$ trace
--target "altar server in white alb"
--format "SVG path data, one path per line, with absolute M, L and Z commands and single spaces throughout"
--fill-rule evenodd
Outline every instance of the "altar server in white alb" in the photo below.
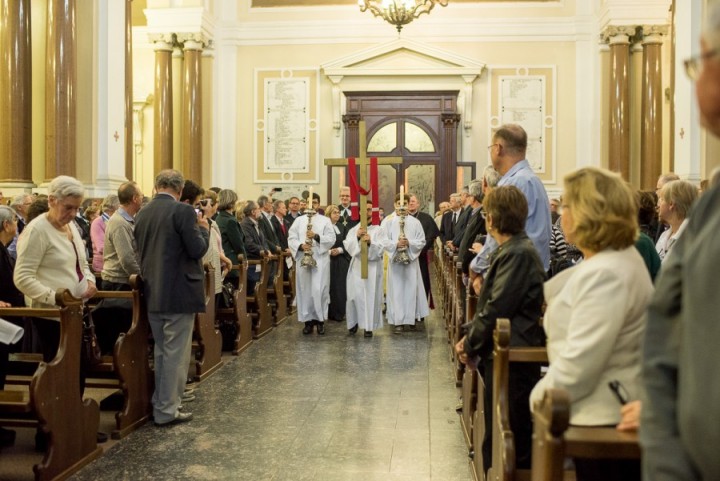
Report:
M 324 323 L 327 317 L 330 298 L 329 294 L 330 274 L 330 260 L 329 251 L 335 243 L 336 237 L 331 221 L 323 215 L 317 214 L 312 217 L 311 229 L 308 229 L 309 218 L 306 214 L 296 218 L 291 227 L 288 234 L 288 245 L 291 250 L 296 267 L 296 301 L 298 321 L 306 323 L 302 334 L 312 334 L 313 325 L 317 325 L 317 334 L 325 335 Z M 300 263 L 306 250 L 311 251 L 317 267 L 302 267 Z M 312 239 L 312 248 L 307 243 L 307 239 Z
M 385 231 L 386 237 L 383 246 L 389 257 L 387 286 L 386 311 L 388 323 L 395 326 L 394 333 L 400 334 L 406 325 L 410 330 L 415 330 L 415 320 L 429 316 L 429 309 L 421 274 L 418 258 L 425 245 L 425 235 L 420 221 L 410 215 L 406 215 L 404 229 L 405 239 L 400 241 L 400 216 L 396 213 L 400 205 L 398 195 L 395 203 L 396 215 L 387 218 L 381 225 Z M 399 247 L 407 247 L 407 253 L 410 260 L 410 264 L 404 264 L 392 262 Z M 409 196 L 404 195 L 405 206 L 409 200 Z
M 382 315 L 383 287 L 383 246 L 386 238 L 384 229 L 378 225 L 369 225 L 365 231 L 359 223 L 349 231 L 344 242 L 345 251 L 352 257 L 347 275 L 347 292 L 346 315 L 348 329 L 351 334 L 355 334 L 359 327 L 363 329 L 365 337 L 372 337 L 374 331 L 381 328 L 383 324 Z M 361 274 L 362 261 L 361 245 L 364 241 L 368 243 L 368 274 L 367 279 L 362 279 Z M 367 201 L 367 213 L 368 225 L 371 221 L 372 211 L 372 203 Z

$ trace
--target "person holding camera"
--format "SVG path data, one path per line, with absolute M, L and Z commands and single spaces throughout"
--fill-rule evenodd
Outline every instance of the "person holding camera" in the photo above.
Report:
M 155 179 L 156 196 L 137 214 L 134 232 L 139 254 L 141 270 L 145 283 L 149 322 L 155 342 L 154 353 L 155 390 L 152 399 L 154 421 L 159 427 L 190 421 L 193 417 L 192 413 L 178 411 L 185 386 L 190 358 L 192 334 L 195 315 L 205 310 L 204 274 L 202 259 L 209 247 L 209 225 L 206 218 L 195 211 L 192 205 L 179 202 L 186 181 L 179 171 L 168 169 L 160 172 Z M 200 189 L 194 196 L 188 188 L 185 194 L 187 199 L 199 200 Z

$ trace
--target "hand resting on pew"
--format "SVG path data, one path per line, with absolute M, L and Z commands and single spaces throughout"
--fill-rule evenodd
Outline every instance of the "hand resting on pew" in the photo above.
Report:
M 639 428 L 642 403 L 638 399 L 627 403 L 621 407 L 621 415 L 622 417 L 620 422 L 616 427 L 618 431 L 631 432 L 637 431 Z
M 464 347 L 466 339 L 466 336 L 462 336 L 464 337 L 455 345 L 455 350 L 461 363 L 465 365 L 472 370 L 476 370 L 479 359 L 477 356 L 469 357 L 467 353 L 465 352 Z

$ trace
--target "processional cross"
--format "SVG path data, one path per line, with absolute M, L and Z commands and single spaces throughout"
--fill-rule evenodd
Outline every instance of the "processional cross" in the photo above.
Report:
M 361 227 L 367 230 L 367 217 L 366 212 L 367 194 L 378 189 L 377 181 L 373 183 L 368 187 L 368 169 L 371 159 L 367 157 L 367 153 L 366 126 L 365 121 L 359 121 L 359 157 L 354 157 L 355 163 L 359 168 L 360 176 L 358 191 L 360 195 L 358 206 Z M 361 242 L 361 279 L 367 279 L 368 275 L 368 246 L 366 242 Z M 402 164 L 404 158 L 400 157 L 381 157 L 379 158 L 371 158 L 379 165 L 385 165 Z M 334 159 L 325 159 L 324 164 L 330 166 L 348 166 L 351 162 L 352 157 L 348 158 Z M 378 209 L 379 206 L 373 204 L 373 209 Z M 354 177 L 354 171 L 349 177 Z

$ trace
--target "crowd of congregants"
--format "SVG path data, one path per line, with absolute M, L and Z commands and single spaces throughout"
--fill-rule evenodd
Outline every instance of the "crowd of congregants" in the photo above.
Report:
M 562 198 L 550 199 L 526 158 L 527 135 L 520 125 L 508 124 L 495 129 L 489 149 L 491 161 L 479 179 L 441 203 L 435 218 L 423 212 L 416 195 L 397 194 L 394 211 L 378 220 L 373 203 L 357 206 L 353 217 L 350 188 L 341 188 L 337 204 L 320 205 L 320 196 L 277 200 L 268 195 L 244 201 L 231 189 L 203 188 L 174 169 L 159 172 L 150 201 L 135 182 L 127 182 L 100 203 L 87 202 L 81 181 L 62 175 L 50 182 L 47 196 L 19 195 L 0 207 L 1 306 L 52 307 L 57 288 L 69 288 L 77 298 L 90 298 L 99 290 L 129 290 L 129 276 L 140 273 L 145 281 L 150 324 L 155 344 L 155 392 L 152 400 L 155 425 L 166 426 L 192 420 L 193 414 L 183 407 L 196 396 L 185 389 L 194 314 L 205 309 L 203 262 L 215 267 L 217 303 L 225 281 L 239 287 L 233 264 L 286 253 L 290 262 L 269 264 L 272 271 L 295 265 L 297 318 L 305 335 L 324 334 L 327 320 L 345 322 L 350 337 L 360 330 L 369 339 L 388 322 L 394 335 L 419 330 L 433 305 L 429 271 L 435 248 L 454 250 L 462 267 L 464 286 L 478 296 L 476 313 L 455 349 L 461 361 L 484 377 L 486 426 L 492 425 L 492 333 L 498 318 L 511 319 L 511 346 L 547 346 L 550 364 L 544 375 L 536 365 L 513 369 L 510 381 L 510 416 L 519 467 L 530 466 L 531 412 L 548 388 L 562 388 L 570 394 L 572 425 L 607 425 L 640 432 L 645 479 L 720 479 L 720 465 L 715 454 L 720 390 L 712 380 L 720 334 L 714 278 L 719 263 L 720 191 L 715 178 L 699 187 L 671 173 L 660 176 L 655 192 L 636 192 L 617 174 L 598 167 L 585 167 L 565 175 Z M 702 122 L 714 136 L 720 135 L 720 9 L 713 9 L 702 42 L 702 55 L 687 62 L 688 73 L 696 82 Z M 577 479 L 640 479 L 640 462 L 574 459 Z M 20 349 L 41 353 L 48 362 L 58 350 L 59 324 L 44 318 L 30 318 Z M 113 306 L 97 327 L 102 350 L 109 351 L 117 335 L 128 327 L 127 306 Z M 247 271 L 247 293 L 252 296 L 261 277 L 258 268 Z M 490 468 L 491 429 L 487 430 L 481 451 L 485 468 Z M 0 345 L 0 389 L 4 381 L 9 347 Z M 0 443 L 13 443 L 15 433 L 3 428 Z

